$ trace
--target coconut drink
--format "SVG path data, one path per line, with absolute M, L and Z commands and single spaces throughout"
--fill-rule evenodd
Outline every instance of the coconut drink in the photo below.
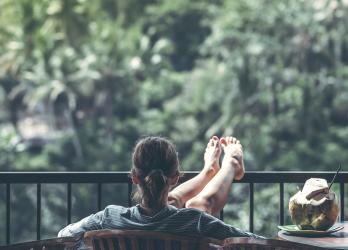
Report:
M 328 229 L 333 226 L 337 219 L 339 213 L 339 209 L 336 200 L 335 193 L 329 189 L 326 179 L 312 178 L 305 182 L 303 189 L 290 198 L 289 205 L 289 210 L 292 220 L 300 229 L 305 230 L 319 230 L 323 231 Z

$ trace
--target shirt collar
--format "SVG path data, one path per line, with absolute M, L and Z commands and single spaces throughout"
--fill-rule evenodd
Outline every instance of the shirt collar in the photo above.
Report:
M 163 219 L 176 212 L 177 208 L 174 207 L 170 205 L 165 206 L 164 208 L 160 210 L 155 214 L 151 216 L 146 215 L 142 213 L 142 210 L 139 204 L 135 206 L 134 207 L 133 211 L 133 215 L 137 220 L 141 221 L 145 221 L 152 222 L 159 221 Z

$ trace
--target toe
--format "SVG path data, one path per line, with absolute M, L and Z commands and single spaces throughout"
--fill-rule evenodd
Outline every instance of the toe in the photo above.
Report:
M 214 141 L 218 141 L 220 139 L 218 137 L 214 135 L 212 138 Z
M 219 138 L 217 136 L 213 136 L 211 140 L 213 141 L 213 146 L 216 147 L 219 145 Z
M 223 148 L 227 145 L 227 139 L 223 137 L 221 138 L 220 139 L 220 143 Z

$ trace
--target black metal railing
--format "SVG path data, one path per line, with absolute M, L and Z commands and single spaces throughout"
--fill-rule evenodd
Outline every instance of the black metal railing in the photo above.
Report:
M 92 183 L 97 184 L 97 206 L 100 211 L 102 207 L 102 185 L 109 183 L 121 183 L 128 184 L 128 205 L 132 204 L 131 203 L 132 183 L 129 177 L 129 172 L 0 172 L 0 184 L 6 184 L 6 243 L 11 244 L 10 232 L 11 224 L 10 218 L 11 214 L 11 184 L 32 183 L 37 184 L 37 220 L 36 222 L 37 240 L 41 239 L 41 184 L 48 184 L 58 183 L 67 185 L 67 223 L 71 224 L 72 196 L 72 190 L 71 185 L 74 183 Z M 280 225 L 284 225 L 284 183 L 301 183 L 310 178 L 323 178 L 329 181 L 334 177 L 335 172 L 274 172 L 247 172 L 241 181 L 235 181 L 238 183 L 248 183 L 250 191 L 249 200 L 249 231 L 254 232 L 254 183 L 272 183 L 279 184 L 279 221 Z M 335 183 L 339 183 L 340 201 L 340 220 L 344 222 L 344 207 L 345 201 L 344 197 L 345 185 L 348 181 L 348 172 L 341 172 L 336 178 Z M 183 182 L 195 176 L 198 172 L 186 172 L 180 181 Z

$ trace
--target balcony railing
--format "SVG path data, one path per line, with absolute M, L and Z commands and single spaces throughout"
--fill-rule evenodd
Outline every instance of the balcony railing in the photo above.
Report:
M 37 185 L 37 209 L 36 224 L 37 240 L 41 239 L 41 184 L 66 184 L 67 188 L 67 223 L 71 224 L 72 196 L 71 188 L 73 183 L 86 183 L 97 184 L 97 204 L 98 210 L 102 210 L 102 185 L 108 183 L 122 183 L 128 185 L 128 206 L 131 202 L 132 184 L 128 172 L 0 172 L 0 184 L 6 184 L 6 243 L 10 245 L 11 211 L 11 184 L 33 183 Z M 284 183 L 303 183 L 310 178 L 322 178 L 331 181 L 334 176 L 335 172 L 285 172 L 247 172 L 241 181 L 235 181 L 238 183 L 245 183 L 249 184 L 249 214 L 249 231 L 254 232 L 254 183 L 266 183 L 279 184 L 279 224 L 284 225 Z M 340 200 L 340 220 L 344 222 L 344 210 L 345 198 L 344 200 L 345 185 L 348 181 L 348 172 L 341 172 L 334 182 L 339 184 Z M 191 178 L 197 174 L 197 172 L 186 172 L 180 181 L 182 182 Z M 220 217 L 223 217 L 222 212 Z

